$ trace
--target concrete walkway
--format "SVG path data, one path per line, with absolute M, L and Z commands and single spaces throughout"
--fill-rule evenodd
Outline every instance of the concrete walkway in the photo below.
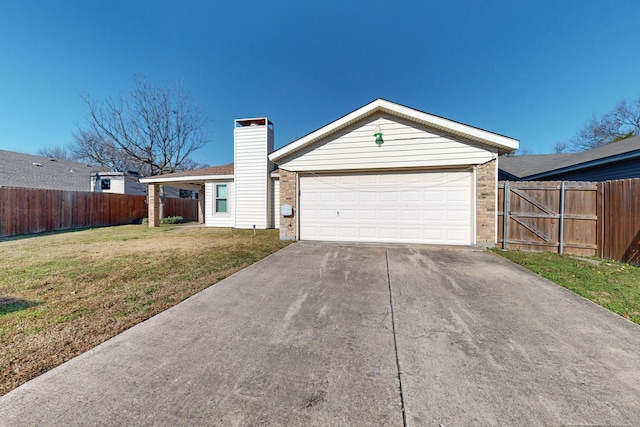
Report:
M 465 249 L 451 249 L 416 246 L 327 244 L 298 242 L 0 398 L 0 425 L 201 425 L 246 426 L 264 425 L 305 426 L 618 425 L 640 425 L 640 327 L 490 253 Z

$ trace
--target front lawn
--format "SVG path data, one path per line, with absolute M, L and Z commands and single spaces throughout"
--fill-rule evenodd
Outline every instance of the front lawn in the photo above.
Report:
M 544 253 L 495 250 L 496 253 L 590 300 L 640 325 L 640 268 L 617 262 L 595 258 L 580 258 L 569 255 L 561 255 L 550 253 Z
M 140 322 L 172 306 L 241 269 L 289 244 L 279 240 L 277 230 L 258 231 L 256 236 L 249 230 L 218 229 L 173 225 L 152 228 L 142 225 L 131 225 L 69 232 L 0 241 L 0 395 L 70 359 Z

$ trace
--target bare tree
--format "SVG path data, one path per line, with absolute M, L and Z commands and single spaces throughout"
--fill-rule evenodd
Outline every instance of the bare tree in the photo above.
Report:
M 530 149 L 526 147 L 520 146 L 520 148 L 515 151 L 505 154 L 506 157 L 512 157 L 519 156 L 530 155 L 532 154 Z
M 159 175 L 185 169 L 197 164 L 189 156 L 207 142 L 205 132 L 206 121 L 200 108 L 193 105 L 189 96 L 178 83 L 174 86 L 154 86 L 137 77 L 133 89 L 129 95 L 98 102 L 89 96 L 83 97 L 88 109 L 86 128 L 79 128 L 74 135 L 75 141 L 72 151 L 78 156 L 121 171 L 134 169 L 148 176 Z
M 640 95 L 634 102 L 630 104 L 625 100 L 621 100 L 613 110 L 599 117 L 594 114 L 583 126 L 572 140 L 571 145 L 578 150 L 586 150 L 617 141 L 633 136 L 640 135 Z
M 108 167 L 112 170 L 121 172 L 136 171 L 143 175 L 150 175 L 144 165 L 136 161 L 130 157 L 112 141 L 108 140 L 103 140 L 102 137 L 91 130 L 79 130 L 74 134 L 75 142 L 70 148 L 76 158 L 94 162 L 102 166 Z
M 72 154 L 63 146 L 53 146 L 51 147 L 44 147 L 39 149 L 37 153 L 40 156 L 47 157 L 59 160 L 72 160 L 73 158 Z
M 560 154 L 565 153 L 569 151 L 570 145 L 567 141 L 557 141 L 554 145 L 554 153 L 556 154 Z

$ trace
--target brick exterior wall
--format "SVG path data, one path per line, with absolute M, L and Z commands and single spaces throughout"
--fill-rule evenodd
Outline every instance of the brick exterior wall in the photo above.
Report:
M 148 184 L 148 221 L 149 227 L 158 227 L 160 224 L 161 212 L 160 208 L 161 204 L 160 195 L 160 185 L 154 184 Z
M 496 228 L 497 214 L 496 210 L 497 196 L 497 161 L 495 159 L 482 165 L 478 165 L 476 171 L 476 245 L 482 247 L 494 247 L 496 243 Z
M 278 209 L 280 217 L 280 225 L 279 232 L 281 240 L 297 240 L 297 214 L 298 216 L 296 201 L 297 203 L 297 173 L 289 171 L 283 169 L 279 169 L 280 195 L 279 206 L 286 204 L 292 206 L 293 216 L 289 217 L 285 217 L 280 213 L 280 209 Z

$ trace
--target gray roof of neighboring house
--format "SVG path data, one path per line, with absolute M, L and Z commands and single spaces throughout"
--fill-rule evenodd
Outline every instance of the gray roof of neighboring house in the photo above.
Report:
M 91 191 L 91 173 L 96 172 L 109 172 L 109 168 L 81 163 L 67 160 L 61 160 L 9 151 L 0 150 L 0 186 L 5 187 L 31 188 L 74 191 Z
M 520 179 L 531 179 L 594 166 L 640 156 L 640 135 L 608 144 L 589 150 L 577 153 L 559 154 L 529 155 L 508 157 L 500 156 L 498 166 L 501 171 Z

